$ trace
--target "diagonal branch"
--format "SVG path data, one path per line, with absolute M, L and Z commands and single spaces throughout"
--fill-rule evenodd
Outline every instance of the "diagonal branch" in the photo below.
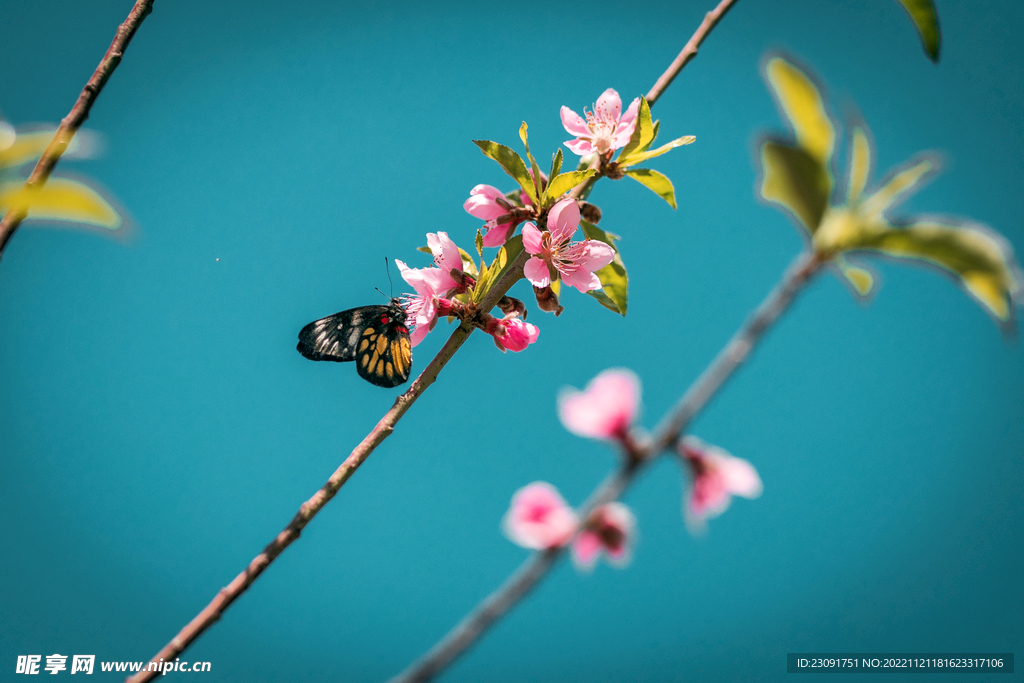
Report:
M 693 418 L 705 407 L 736 369 L 741 365 L 764 334 L 789 307 L 797 294 L 810 280 L 821 264 L 812 253 L 804 252 L 796 259 L 777 286 L 736 333 L 701 376 L 694 382 L 649 441 L 635 445 L 630 442 L 619 469 L 594 490 L 581 508 L 579 519 L 586 520 L 596 508 L 619 498 L 645 464 L 675 444 Z M 522 564 L 503 585 L 482 601 L 455 627 L 420 659 L 387 683 L 423 683 L 431 679 L 464 652 L 544 578 L 570 543 L 535 553 Z
M 119 26 L 113 41 L 69 113 L 62 121 L 53 138 L 34 168 L 26 184 L 26 188 L 43 188 L 57 163 L 81 126 L 88 117 L 93 104 L 122 58 L 125 50 L 142 22 L 152 11 L 153 0 L 137 0 L 125 21 Z M 0 257 L 12 236 L 28 214 L 28 208 L 24 206 L 12 206 L 0 222 Z

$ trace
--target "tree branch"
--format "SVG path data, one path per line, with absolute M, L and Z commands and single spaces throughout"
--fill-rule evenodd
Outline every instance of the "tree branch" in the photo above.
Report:
M 722 0 L 712 11 L 706 14 L 704 20 L 669 67 L 656 82 L 646 96 L 648 102 L 651 107 L 667 88 L 682 69 L 687 64 L 697 55 L 698 49 L 706 37 L 738 0 Z
M 624 452 L 620 468 L 595 489 L 581 508 L 579 519 L 586 520 L 596 508 L 619 498 L 643 466 L 664 450 L 674 445 L 692 419 L 703 409 L 731 375 L 744 361 L 767 330 L 789 307 L 797 294 L 818 269 L 820 263 L 812 253 L 804 252 L 796 259 L 778 284 L 695 382 L 665 419 L 653 438 L 646 442 L 630 446 L 629 452 Z M 506 582 L 484 600 L 426 654 L 400 674 L 390 679 L 387 683 L 423 683 L 431 679 L 464 652 L 534 587 L 540 582 L 571 543 L 537 552 L 527 559 Z
M 81 126 L 88 117 L 93 104 L 122 58 L 125 50 L 142 22 L 152 11 L 153 0 L 137 0 L 125 21 L 119 26 L 112 42 L 90 79 L 84 87 L 69 114 L 63 119 L 54 136 L 34 168 L 26 184 L 26 188 L 40 188 L 45 185 L 57 163 Z M 12 206 L 0 222 L 0 257 L 14 233 L 28 214 L 28 208 L 23 206 Z

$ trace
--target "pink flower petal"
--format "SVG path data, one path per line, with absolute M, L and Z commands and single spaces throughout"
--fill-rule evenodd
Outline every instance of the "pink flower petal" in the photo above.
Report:
M 755 498 L 761 495 L 763 487 L 760 477 L 754 467 L 745 460 L 731 456 L 719 462 L 720 473 L 727 489 L 730 493 L 748 498 Z
M 510 508 L 503 521 L 503 529 L 507 537 L 520 546 L 533 549 L 544 549 L 564 545 L 572 536 L 576 529 L 577 519 L 575 513 L 565 502 L 555 488 L 545 482 L 536 482 L 519 489 L 513 496 Z
M 584 243 L 588 246 L 587 252 L 580 264 L 584 268 L 592 272 L 596 271 L 610 264 L 614 259 L 615 253 L 612 247 L 605 243 L 598 240 L 588 240 Z
M 584 566 L 589 566 L 593 564 L 597 557 L 602 547 L 601 541 L 597 534 L 588 530 L 580 533 L 572 544 L 572 550 L 575 558 L 578 563 Z
M 619 121 L 621 110 L 621 100 L 619 94 L 613 88 L 608 88 L 598 99 L 595 105 L 595 114 L 597 118 L 609 121 Z
M 464 204 L 464 208 L 467 212 L 475 217 L 485 220 L 491 220 L 508 213 L 508 210 L 498 205 L 488 198 L 481 196 L 471 196 Z
M 546 262 L 535 256 L 530 258 L 524 266 L 524 276 L 530 281 L 533 286 L 541 288 L 549 286 L 551 283 L 550 273 Z
M 501 322 L 504 330 L 504 335 L 495 335 L 494 339 L 500 349 L 518 352 L 523 350 L 536 341 L 539 336 L 539 328 L 518 318 L 512 318 Z
M 523 227 L 522 231 L 524 247 L 527 252 L 535 255 L 543 252 L 543 235 L 534 223 L 527 222 Z
M 622 438 L 634 421 L 639 400 L 640 385 L 636 375 L 630 371 L 622 369 L 605 370 L 594 378 L 583 392 L 572 389 L 564 390 L 559 399 L 559 416 L 564 426 L 571 432 L 580 436 L 612 439 Z
M 436 233 L 427 233 L 427 244 L 434 256 L 435 263 L 442 272 L 450 276 L 450 270 L 456 270 L 462 273 L 462 259 L 458 248 L 448 236 L 447 232 L 440 232 Z
M 571 238 L 579 226 L 581 218 L 580 210 L 576 200 L 567 197 L 558 201 L 549 211 L 547 219 L 547 226 L 555 243 Z
M 640 100 L 639 98 L 635 98 L 616 126 L 613 138 L 613 148 L 617 149 L 625 146 L 629 141 L 634 131 L 637 117 Z
M 593 146 L 591 141 L 587 139 L 577 139 L 562 143 L 574 153 L 580 156 L 586 156 L 595 152 L 596 151 Z
M 483 246 L 488 247 L 493 247 L 502 246 L 507 240 L 511 231 L 515 226 L 511 223 L 502 223 L 495 225 L 488 225 L 482 239 Z
M 564 127 L 567 132 L 578 137 L 590 136 L 591 132 L 584 119 L 566 106 L 562 106 L 560 110 L 560 116 Z
M 575 288 L 582 293 L 594 290 L 601 289 L 602 285 L 598 276 L 592 272 L 582 268 L 578 268 L 568 272 L 560 271 L 561 275 L 561 280 L 566 286 Z

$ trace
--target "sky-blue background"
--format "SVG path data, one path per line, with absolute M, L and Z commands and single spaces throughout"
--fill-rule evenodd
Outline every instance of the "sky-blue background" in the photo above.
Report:
M 134 219 L 134 239 L 124 244 L 88 233 L 24 224 L 0 261 L 0 514 L 5 533 L 0 561 L 0 679 L 12 678 L 17 654 L 95 654 L 98 660 L 147 660 L 283 527 L 390 405 L 396 393 L 360 381 L 352 366 L 310 363 L 294 351 L 296 332 L 313 318 L 382 300 L 385 255 L 423 267 L 425 232 L 443 230 L 468 249 L 478 223 L 460 208 L 475 183 L 509 186 L 509 179 L 469 141 L 485 137 L 518 147 L 517 128 L 526 119 L 535 153 L 544 160 L 567 138 L 557 116 L 562 103 L 579 112 L 609 86 L 628 99 L 648 90 L 713 3 L 387 3 L 158 0 L 93 111 L 88 125 L 106 141 L 103 156 L 58 167 L 99 181 Z M 612 451 L 564 432 L 553 409 L 559 387 L 582 385 L 607 366 L 630 366 L 644 381 L 644 424 L 652 428 L 777 280 L 803 243 L 786 216 L 754 199 L 756 136 L 783 128 L 758 69 L 767 51 L 783 47 L 811 66 L 829 87 L 835 111 L 860 113 L 873 131 L 881 174 L 924 148 L 945 151 L 947 171 L 905 205 L 905 210 L 964 216 L 989 224 L 1024 251 L 1024 94 L 1020 48 L 1024 8 L 1018 1 L 938 0 L 945 42 L 938 67 L 926 60 L 909 22 L 893 0 L 741 0 L 654 109 L 665 136 L 696 135 L 698 142 L 651 163 L 676 182 L 678 212 L 632 181 L 601 181 L 591 198 L 604 209 L 603 228 L 619 233 L 631 280 L 629 317 L 619 318 L 573 291 L 559 320 L 530 306 L 541 339 L 525 353 L 501 355 L 484 335 L 474 336 L 381 448 L 255 586 L 182 658 L 213 662 L 203 680 L 384 680 L 420 654 L 527 557 L 498 531 L 511 494 L 529 481 L 549 480 L 577 505 L 616 462 Z M 766 488 L 759 501 L 740 500 L 699 539 L 688 535 L 680 511 L 683 479 L 670 461 L 651 468 L 625 498 L 638 516 L 640 539 L 632 566 L 579 575 L 568 562 L 444 677 L 448 681 L 734 681 L 782 679 L 787 651 L 1019 652 L 1024 626 L 1021 576 L 1024 466 L 1024 351 L 948 280 L 925 269 L 880 263 L 881 289 L 870 305 L 859 305 L 833 276 L 819 277 L 694 426 L 694 433 L 756 464 Z M 6 0 L 0 8 L 0 109 L 15 125 L 54 122 L 66 114 L 132 4 L 127 0 Z M 420 370 L 447 336 L 442 324 L 414 353 Z

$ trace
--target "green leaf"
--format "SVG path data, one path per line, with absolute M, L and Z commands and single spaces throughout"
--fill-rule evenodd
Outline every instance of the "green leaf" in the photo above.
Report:
M 1020 294 L 1022 285 L 1019 265 L 1015 262 L 1011 249 L 999 238 L 985 231 L 970 227 L 953 226 L 930 221 L 920 221 L 903 228 L 891 228 L 867 237 L 860 249 L 880 252 L 895 257 L 919 260 L 936 266 L 955 275 L 966 290 L 990 313 L 1004 323 L 1009 322 L 1012 310 L 1011 304 Z
M 898 0 L 913 22 L 921 41 L 922 47 L 932 62 L 937 63 L 939 58 L 941 39 L 937 13 L 932 0 Z
M 817 230 L 828 206 L 833 182 L 831 174 L 819 161 L 802 149 L 768 140 L 761 147 L 762 179 L 760 191 L 763 198 L 786 209 L 813 235 Z
M 652 125 L 652 134 L 651 145 L 657 138 L 659 133 L 660 127 L 660 120 L 655 120 Z
M 654 150 L 645 151 L 636 153 L 630 156 L 629 160 L 629 164 L 636 164 L 644 161 L 648 159 L 663 155 L 672 149 L 676 147 L 687 145 L 695 142 L 695 136 L 684 136 Z
M 923 186 L 923 181 L 938 168 L 937 160 L 927 157 L 921 160 L 914 162 L 895 172 L 881 188 L 863 200 L 861 211 L 867 216 L 878 217 L 907 195 Z
M 549 179 L 554 179 L 560 172 L 563 161 L 563 155 L 560 147 L 553 156 L 552 163 L 549 174 Z
M 541 188 L 542 181 L 539 166 L 530 151 L 529 147 L 527 131 L 528 127 L 525 121 L 523 121 L 519 130 L 519 135 L 525 147 L 528 159 L 531 163 L 532 175 L 532 180 L 538 197 L 543 201 L 546 196 L 545 192 Z
M 474 144 L 478 146 L 484 154 L 498 162 L 506 173 L 511 176 L 530 197 L 534 204 L 539 204 L 536 189 L 523 161 L 516 152 L 506 146 L 491 141 L 481 140 L 473 140 Z
M 858 296 L 863 297 L 867 296 L 872 290 L 874 282 L 874 277 L 872 273 L 866 269 L 850 265 L 840 254 L 835 260 L 840 272 L 854 290 Z
M 795 134 L 797 144 L 824 166 L 828 168 L 835 144 L 835 128 L 825 109 L 823 97 L 817 87 L 807 75 L 782 57 L 773 57 L 766 63 L 766 73 L 767 79 L 776 97 L 780 109 L 791 125 Z
M 480 277 L 474 290 L 472 298 L 474 302 L 480 302 L 490 290 L 504 275 L 513 265 L 524 249 L 521 233 L 509 239 L 499 250 L 493 262 L 485 270 L 482 264 Z
M 36 162 L 42 155 L 52 140 L 56 132 L 55 130 L 43 130 L 29 133 L 17 133 L 9 145 L 0 150 L 0 169 L 7 168 L 16 168 L 31 162 Z M 64 154 L 69 156 L 78 150 L 80 143 L 80 137 L 85 134 L 80 132 L 69 144 Z
M 865 188 L 870 171 L 871 161 L 871 154 L 870 145 L 865 130 L 859 126 L 853 128 L 852 135 L 849 179 L 847 201 L 852 204 L 858 200 Z
M 483 235 L 482 230 L 478 229 L 475 240 L 475 245 L 478 252 L 478 255 L 481 259 L 481 263 L 483 263 Z
M 6 183 L 0 185 L 0 212 L 4 213 L 13 206 L 26 208 L 29 218 L 86 224 L 101 227 L 113 231 L 121 227 L 122 219 L 113 206 L 97 192 L 83 183 L 66 178 L 50 178 L 46 185 L 42 187 L 27 188 L 22 182 Z
M 557 199 L 594 175 L 597 172 L 591 168 L 585 171 L 571 171 L 554 176 L 551 178 L 547 187 L 547 196 L 553 200 Z
M 631 177 L 650 189 L 664 199 L 673 209 L 677 208 L 673 185 L 667 177 L 660 173 L 651 169 L 630 169 L 625 171 L 625 175 Z
M 632 154 L 646 151 L 654 139 L 654 129 L 651 118 L 650 109 L 645 97 L 641 95 L 639 109 L 634 130 L 629 142 L 622 150 L 617 160 L 620 165 L 630 165 Z
M 604 231 L 597 226 L 582 219 L 580 224 L 587 239 L 597 240 L 608 244 L 615 252 L 614 261 L 596 272 L 602 284 L 602 290 L 591 290 L 586 293 L 598 300 L 601 304 L 613 311 L 625 316 L 628 308 L 628 275 L 618 249 L 615 243 L 620 238 L 616 235 Z
M 459 249 L 462 263 L 463 271 L 475 279 L 478 277 L 478 270 L 474 259 L 466 252 L 460 248 Z
M 417 251 L 432 255 L 432 250 L 427 246 L 422 246 L 417 248 Z

